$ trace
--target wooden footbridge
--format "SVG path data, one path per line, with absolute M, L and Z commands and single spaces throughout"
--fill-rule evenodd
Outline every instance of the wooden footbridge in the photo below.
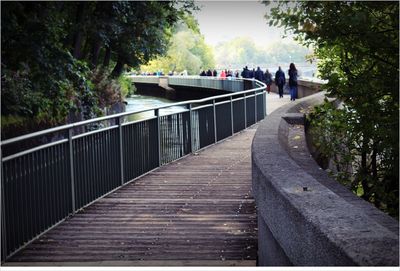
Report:
M 64 126 L 8 140 L 2 142 L 2 166 L 3 170 L 2 187 L 2 261 L 7 265 L 170 265 L 256 265 L 257 253 L 257 223 L 256 208 L 251 193 L 251 166 L 250 147 L 257 124 L 266 114 L 264 85 L 256 81 L 252 82 L 254 88 L 246 89 L 242 80 L 232 82 L 239 91 L 206 99 L 175 104 L 183 107 L 178 112 L 163 114 L 163 108 L 152 109 L 153 115 L 145 120 L 131 122 L 126 118 L 135 111 Z M 32 139 L 47 137 L 50 133 L 54 135 L 49 143 L 41 144 Z M 33 141 L 37 146 L 20 143 L 27 140 Z
M 254 200 L 251 196 L 251 172 L 250 145 L 255 130 L 254 126 L 235 136 L 213 146 L 157 169 L 101 199 L 76 214 L 42 236 L 8 261 L 28 265 L 49 264 L 68 265 L 72 264 L 105 265 L 244 265 L 255 265 L 257 253 L 257 221 Z

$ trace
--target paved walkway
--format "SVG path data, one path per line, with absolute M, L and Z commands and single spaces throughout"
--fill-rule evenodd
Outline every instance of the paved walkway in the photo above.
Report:
M 251 193 L 251 143 L 258 124 L 251 127 L 224 141 L 158 169 L 110 194 L 91 205 L 47 233 L 12 258 L 8 265 L 128 265 L 132 266 L 177 265 L 226 265 L 240 265 L 251 266 L 256 264 L 257 250 L 257 223 L 256 208 Z M 277 94 L 272 93 L 267 96 L 267 109 L 269 113 L 289 100 L 288 96 L 280 100 Z
M 279 98 L 279 95 L 275 93 L 271 92 L 270 94 L 267 94 L 267 114 L 269 114 L 275 110 L 276 109 L 285 104 L 290 102 L 290 95 L 284 95 L 284 97 L 283 98 Z

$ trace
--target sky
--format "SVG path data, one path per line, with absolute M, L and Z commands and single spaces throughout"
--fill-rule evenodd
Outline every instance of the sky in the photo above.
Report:
M 208 44 L 215 45 L 220 42 L 230 40 L 236 37 L 251 37 L 257 45 L 263 46 L 270 42 L 281 40 L 284 33 L 283 29 L 268 26 L 268 21 L 263 17 L 268 11 L 268 7 L 258 1 L 251 0 L 245 1 L 239 1 L 196 1 L 196 4 L 202 9 L 194 14 L 199 24 L 200 30 Z M 284 40 L 292 40 L 290 37 Z

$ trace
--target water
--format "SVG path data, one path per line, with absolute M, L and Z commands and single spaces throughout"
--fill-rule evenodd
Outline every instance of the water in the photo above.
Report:
M 167 99 L 162 97 L 158 97 L 145 95 L 136 94 L 126 99 L 127 103 L 126 108 L 126 112 L 144 110 L 156 107 L 163 106 L 170 104 L 176 103 L 177 101 Z M 135 114 L 128 116 L 128 121 L 134 121 L 142 119 L 150 118 L 154 116 L 154 109 L 149 111 L 143 112 Z M 160 115 L 165 115 L 178 112 L 185 110 L 185 106 L 171 106 L 171 107 L 160 109 Z

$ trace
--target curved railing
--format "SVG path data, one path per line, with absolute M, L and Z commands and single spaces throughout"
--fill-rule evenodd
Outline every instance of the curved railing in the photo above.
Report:
M 203 77 L 198 76 L 186 77 L 178 76 L 168 77 L 168 82 L 171 87 L 178 86 L 188 86 L 204 88 L 213 89 L 223 90 L 232 92 L 236 92 L 251 88 L 253 86 L 245 88 L 247 85 L 251 85 L 254 81 L 246 81 L 236 78 L 228 77 L 224 80 L 214 77 L 205 77 L 208 80 L 204 80 Z
M 253 80 L 244 80 L 240 78 L 228 77 L 224 79 L 217 77 L 190 76 L 145 76 L 127 75 L 134 83 L 151 84 L 160 84 L 165 83 L 172 88 L 177 87 L 189 87 L 202 88 L 209 89 L 222 90 L 230 92 L 237 92 L 253 88 L 256 86 L 253 86 L 254 82 Z
M 215 96 L 199 100 L 186 101 L 138 111 L 126 112 L 79 122 L 49 129 L 6 140 L 1 142 L 2 164 L 1 208 L 2 214 L 2 259 L 9 257 L 45 232 L 90 203 L 142 175 L 160 166 L 215 143 L 240 131 L 264 118 L 266 114 L 265 93 L 265 85 L 259 81 L 249 80 L 254 88 L 244 91 Z M 131 121 L 130 117 L 139 113 L 146 113 L 144 119 Z M 181 108 L 172 112 L 165 109 Z M 48 143 L 40 143 L 44 137 Z M 34 142 L 35 146 L 27 144 Z

